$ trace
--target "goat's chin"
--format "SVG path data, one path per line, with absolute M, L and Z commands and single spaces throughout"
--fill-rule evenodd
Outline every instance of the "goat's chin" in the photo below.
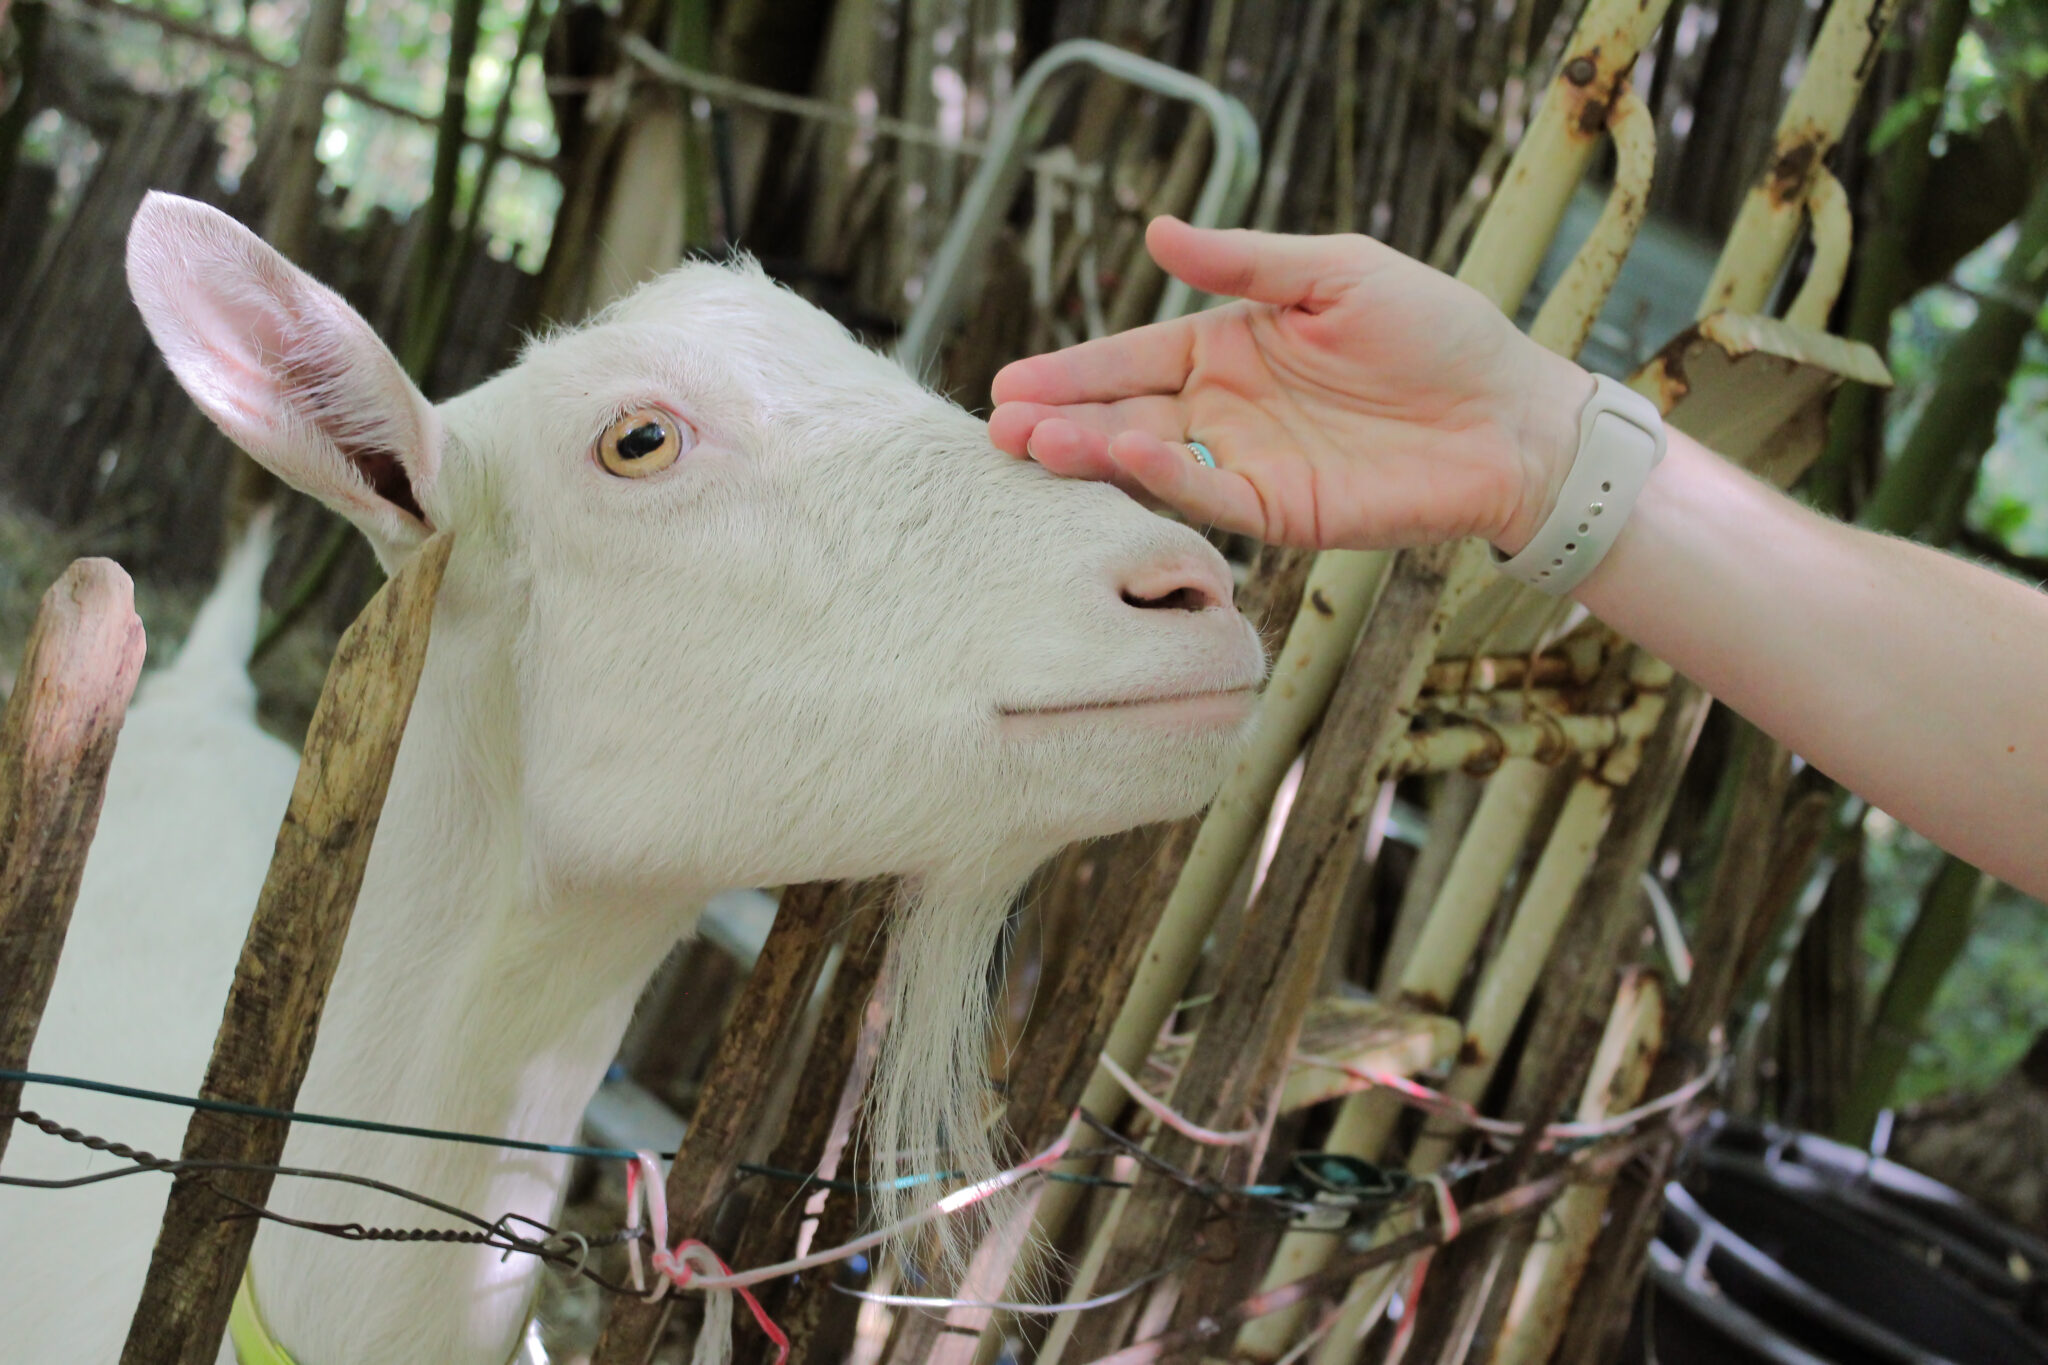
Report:
M 1185 817 L 1207 806 L 1244 751 L 1257 723 L 1251 714 L 1242 714 L 1231 724 L 1192 729 L 1159 727 L 1150 723 L 1073 728 L 1064 733 L 1049 733 L 1020 748 L 1030 752 L 1032 777 L 1042 784 L 1047 827 L 1059 843 L 1111 834 L 1140 825 Z

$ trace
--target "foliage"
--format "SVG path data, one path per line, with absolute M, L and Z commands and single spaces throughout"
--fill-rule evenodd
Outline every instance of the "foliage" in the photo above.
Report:
M 2003 1075 L 2026 1050 L 2034 1036 L 2048 1025 L 2048 958 L 2039 947 L 2048 937 L 2048 906 L 2001 886 L 1981 913 L 1963 957 L 1948 976 L 1927 1015 L 1922 1037 L 1916 1042 L 1892 1100 L 1900 1106 L 1946 1091 L 1981 1089 Z M 1890 972 L 1900 942 L 1917 911 L 1919 893 L 1943 858 L 1934 846 L 1881 813 L 1867 816 L 1869 900 L 1864 943 L 1873 998 Z
M 1892 1100 L 1901 1105 L 1947 1090 L 1980 1088 L 2004 1073 L 2048 1020 L 2048 965 L 2037 949 L 2048 923 L 2048 907 L 2001 886 L 1979 916 L 1970 944 L 1942 984 Z M 2023 345 L 1964 515 L 1967 529 L 2018 557 L 2048 555 L 2048 341 L 2038 323 Z M 1973 0 L 1974 24 L 1964 33 L 1948 80 L 1936 150 L 1954 138 L 1974 135 L 2003 118 L 2028 142 L 2030 104 L 2036 109 L 2048 68 L 2048 9 L 2031 0 Z M 1908 300 L 1893 317 L 1888 359 L 1898 382 L 1883 427 L 1887 457 L 1895 457 L 1938 378 L 1948 347 L 1976 318 L 1981 300 L 1994 290 L 2018 234 L 2010 226 L 1962 261 L 1950 277 Z M 1864 942 L 1871 999 L 1877 996 L 1918 907 L 1921 891 L 1943 860 L 1939 851 L 1879 813 L 1871 813 L 1866 873 L 1871 894 Z M 1872 142 L 1881 146 L 1911 120 L 1904 102 L 1880 120 Z M 2048 165 L 2048 147 L 2027 147 L 2033 165 Z
M 345 191 L 344 216 L 355 221 L 377 208 L 405 216 L 426 200 L 434 157 L 433 124 L 398 118 L 337 90 L 327 98 L 326 122 L 317 147 L 329 183 Z M 155 27 L 142 23 L 110 27 L 104 50 L 115 71 L 145 91 L 201 86 L 224 147 L 222 175 L 230 185 L 246 170 L 255 152 L 258 114 L 276 92 L 278 75 L 186 42 L 166 41 Z M 439 110 L 451 18 L 446 7 L 417 0 L 350 0 L 347 46 L 339 71 L 342 81 L 432 118 Z M 553 174 L 508 158 L 498 164 L 482 221 L 492 252 L 502 258 L 517 250 L 528 268 L 537 267 L 561 192 Z M 526 0 L 484 0 L 479 47 L 467 88 L 469 145 L 461 169 L 461 202 L 473 201 L 493 112 L 504 93 Z M 292 62 L 306 0 L 254 0 L 246 4 L 208 0 L 120 0 L 134 8 L 162 13 L 247 43 L 268 59 Z M 538 55 L 529 55 L 513 75 L 513 114 L 507 126 L 508 147 L 540 157 L 552 156 L 557 142 Z M 54 121 L 39 129 L 29 152 L 53 159 L 59 134 Z
M 1995 440 L 1986 455 L 1966 517 L 1966 524 L 2017 555 L 2036 558 L 2048 555 L 2048 339 L 2038 327 L 2026 341 L 1999 415 Z M 1976 318 L 1979 299 L 1994 287 L 1998 271 L 2011 249 L 2015 235 L 2009 228 L 1965 260 L 1949 280 L 1921 292 L 1895 313 L 1888 359 L 1897 384 L 1886 420 L 1887 453 L 1895 456 L 1931 387 L 1947 345 Z
M 1973 0 L 1972 9 L 1976 21 L 1963 36 L 1949 80 L 1942 131 L 1949 134 L 1974 132 L 2005 113 L 2022 108 L 2033 90 L 2048 73 L 2048 12 L 2035 0 Z

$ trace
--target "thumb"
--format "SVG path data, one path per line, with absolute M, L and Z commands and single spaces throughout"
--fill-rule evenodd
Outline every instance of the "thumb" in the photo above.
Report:
M 1199 291 L 1317 312 L 1329 305 L 1392 248 L 1360 235 L 1303 236 L 1238 229 L 1199 229 L 1169 215 L 1152 219 L 1146 234 L 1147 249 L 1161 267 Z

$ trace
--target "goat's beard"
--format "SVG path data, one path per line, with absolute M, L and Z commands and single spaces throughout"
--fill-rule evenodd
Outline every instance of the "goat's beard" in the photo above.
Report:
M 1001 875 L 982 868 L 975 873 L 905 885 L 895 911 L 893 952 L 881 990 L 888 1021 L 868 1098 L 869 1180 L 875 1223 L 885 1228 L 928 1207 L 949 1193 L 993 1177 L 1005 1169 L 1001 1107 L 990 1083 L 987 1062 L 992 1033 L 992 967 L 1010 910 L 1027 874 Z M 984 1230 L 1009 1223 L 1022 1192 L 1016 1185 L 938 1218 L 893 1241 L 898 1258 L 909 1257 L 930 1278 L 953 1279 Z M 1021 1258 L 1033 1259 L 1029 1247 L 1017 1249 Z

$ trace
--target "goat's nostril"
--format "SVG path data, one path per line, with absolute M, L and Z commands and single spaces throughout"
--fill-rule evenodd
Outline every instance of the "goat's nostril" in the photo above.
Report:
M 1133 609 L 1198 612 L 1230 605 L 1231 586 L 1227 568 L 1219 556 L 1211 562 L 1197 556 L 1175 557 L 1152 562 L 1124 573 L 1117 587 L 1122 602 Z

